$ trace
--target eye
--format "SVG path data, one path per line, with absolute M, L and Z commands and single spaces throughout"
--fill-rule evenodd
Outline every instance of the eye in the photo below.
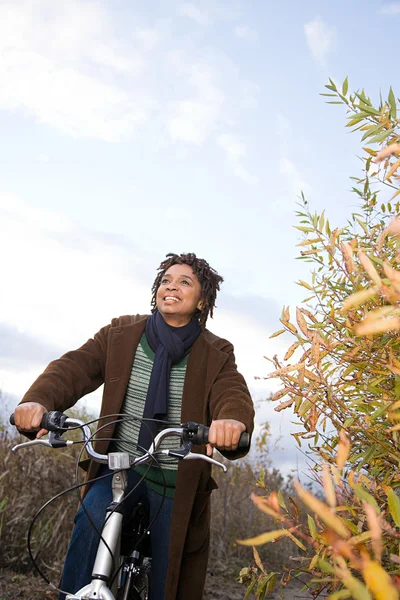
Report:
M 167 278 L 163 278 L 161 281 L 161 284 L 164 284 L 168 283 L 169 280 Z
M 188 281 L 186 280 L 182 280 L 181 284 L 182 283 L 183 284 L 190 285 Z

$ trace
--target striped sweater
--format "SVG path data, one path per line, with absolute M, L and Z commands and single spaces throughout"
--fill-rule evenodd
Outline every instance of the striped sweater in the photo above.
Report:
M 147 341 L 145 334 L 143 334 L 135 354 L 131 372 L 121 412 L 133 419 L 123 421 L 118 427 L 116 433 L 116 440 L 113 445 L 113 451 L 126 452 L 137 454 L 136 448 L 139 436 L 140 426 L 140 420 L 143 416 L 147 392 L 155 356 Z M 180 362 L 172 366 L 170 376 L 170 388 L 167 421 L 169 425 L 179 426 L 181 419 L 181 409 L 183 389 L 188 359 L 188 353 Z M 173 498 L 176 486 L 177 460 L 166 457 L 160 457 L 159 461 L 163 471 L 167 487 L 166 492 L 167 497 Z M 148 469 L 148 464 L 136 468 L 139 473 L 143 474 L 147 472 L 146 477 L 147 485 L 159 493 L 164 494 L 164 479 L 159 467 L 155 466 Z M 159 449 L 178 449 L 181 441 L 175 436 L 164 439 Z

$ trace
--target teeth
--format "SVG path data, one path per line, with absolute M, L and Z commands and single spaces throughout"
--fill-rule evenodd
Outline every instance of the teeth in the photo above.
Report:
M 172 301 L 178 302 L 179 300 L 175 297 L 165 297 L 165 300 L 174 300 Z

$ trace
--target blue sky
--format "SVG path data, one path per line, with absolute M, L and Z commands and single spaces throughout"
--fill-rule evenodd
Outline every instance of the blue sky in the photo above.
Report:
M 286 341 L 268 337 L 277 328 L 282 305 L 296 306 L 304 296 L 294 281 L 307 278 L 307 267 L 295 260 L 299 237 L 294 227 L 297 196 L 302 189 L 316 211 L 326 210 L 331 222 L 341 225 L 357 204 L 348 177 L 358 173 L 359 138 L 345 129 L 345 108 L 326 105 L 320 95 L 329 76 L 339 83 L 348 75 L 351 89 L 364 87 L 374 99 L 395 85 L 394 54 L 400 20 L 400 2 L 345 2 L 233 0 L 229 1 L 102 1 L 2 0 L 0 7 L 0 241 L 3 286 L 0 301 L 0 386 L 12 402 L 19 398 L 52 357 L 79 345 L 115 315 L 147 311 L 155 269 L 167 252 L 193 251 L 204 257 L 225 277 L 214 321 L 208 327 L 235 343 L 238 362 L 256 398 L 264 397 L 273 386 L 253 376 L 267 374 L 269 367 L 262 355 L 283 354 Z M 285 450 L 275 460 L 286 469 L 297 460 L 288 437 L 291 416 L 274 413 L 272 405 L 265 405 L 258 411 L 258 421 L 270 419 L 275 435 L 283 434 Z

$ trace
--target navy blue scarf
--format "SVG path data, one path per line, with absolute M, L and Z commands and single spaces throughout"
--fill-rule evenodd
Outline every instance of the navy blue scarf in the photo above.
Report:
M 182 327 L 172 327 L 166 323 L 157 309 L 147 320 L 145 330 L 145 335 L 150 346 L 155 353 L 154 361 L 149 383 L 143 417 L 153 419 L 166 419 L 168 411 L 170 373 L 172 365 L 182 360 L 186 352 L 193 344 L 201 332 L 201 328 L 196 320 L 192 319 L 188 324 Z M 139 437 L 139 445 L 148 449 L 159 429 L 158 424 L 150 421 L 141 426 Z

